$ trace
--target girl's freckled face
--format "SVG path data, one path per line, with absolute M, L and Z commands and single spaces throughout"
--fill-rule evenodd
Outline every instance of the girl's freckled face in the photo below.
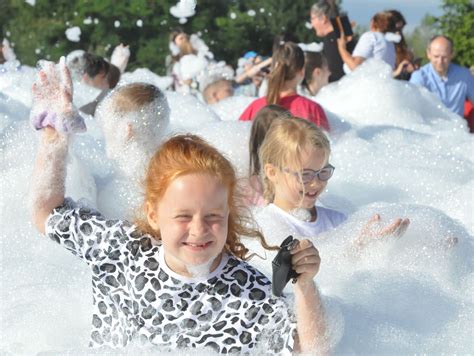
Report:
M 149 221 L 152 227 L 159 229 L 165 253 L 165 261 L 170 268 L 177 273 L 184 275 L 189 275 L 186 266 L 194 266 L 206 264 L 212 259 L 211 271 L 217 267 L 220 261 L 220 257 L 227 239 L 229 210 L 228 205 L 228 189 L 214 176 L 206 174 L 189 174 L 174 179 L 168 187 L 163 197 L 149 216 Z

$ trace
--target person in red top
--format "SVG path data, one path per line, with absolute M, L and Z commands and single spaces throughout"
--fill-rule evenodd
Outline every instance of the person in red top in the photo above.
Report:
M 325 113 L 321 106 L 315 102 L 307 98 L 297 94 L 297 86 L 304 77 L 304 54 L 301 48 L 293 42 L 286 42 L 278 48 L 273 55 L 272 64 L 272 69 L 269 75 L 268 82 L 268 91 L 266 96 L 255 100 L 249 105 L 241 115 L 239 120 L 244 121 L 249 121 L 253 119 L 260 109 L 271 104 L 277 104 L 289 110 L 293 116 L 300 117 L 307 120 L 328 131 L 330 130 L 329 124 Z

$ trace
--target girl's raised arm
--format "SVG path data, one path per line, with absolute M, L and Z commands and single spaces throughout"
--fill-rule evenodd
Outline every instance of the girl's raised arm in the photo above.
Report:
M 30 201 L 32 212 L 32 221 L 37 230 L 43 234 L 45 233 L 45 223 L 52 210 L 62 204 L 64 200 L 65 190 L 66 164 L 66 159 L 68 148 L 68 140 L 66 136 L 59 134 L 54 128 L 48 127 L 42 130 L 42 135 L 38 150 L 32 177 L 32 182 L 30 194 Z
M 70 73 L 66 66 L 64 57 L 62 57 L 58 66 L 51 62 L 45 62 L 38 74 L 38 78 L 33 85 L 33 105 L 30 116 L 30 120 L 35 129 L 42 131 L 33 173 L 30 194 L 30 204 L 32 211 L 32 220 L 35 227 L 44 235 L 46 219 L 53 210 L 64 202 L 66 169 L 66 159 L 68 148 L 68 133 L 85 131 L 84 121 L 77 113 L 72 104 L 72 85 Z

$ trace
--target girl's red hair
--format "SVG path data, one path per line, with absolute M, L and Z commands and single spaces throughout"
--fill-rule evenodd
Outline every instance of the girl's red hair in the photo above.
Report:
M 197 136 L 188 134 L 175 136 L 164 143 L 153 156 L 150 161 L 144 182 L 145 200 L 143 213 L 147 202 L 152 206 L 156 206 L 162 198 L 171 182 L 178 177 L 190 174 L 208 174 L 215 177 L 228 189 L 228 197 L 229 215 L 227 240 L 224 249 L 229 253 L 241 259 L 247 259 L 248 250 L 240 240 L 240 236 L 257 237 L 265 248 L 269 248 L 260 232 L 248 228 L 249 220 L 243 208 L 237 203 L 244 200 L 238 198 L 236 175 L 231 163 L 216 149 Z M 149 224 L 146 218 L 142 217 L 137 219 L 136 223 L 140 230 L 160 239 L 160 231 L 154 230 Z

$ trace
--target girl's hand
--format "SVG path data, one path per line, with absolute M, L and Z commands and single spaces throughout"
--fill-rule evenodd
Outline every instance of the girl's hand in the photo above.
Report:
M 30 116 L 30 120 L 34 128 L 38 130 L 49 126 L 54 128 L 59 132 L 65 133 L 82 132 L 86 130 L 85 124 L 83 119 L 74 108 L 72 102 L 72 93 L 73 87 L 70 72 L 66 65 L 64 56 L 62 57 L 58 66 L 51 62 L 44 61 L 32 88 L 33 98 L 33 104 Z
M 398 218 L 390 224 L 384 227 L 377 226 L 381 222 L 381 218 L 379 214 L 374 214 L 362 230 L 359 236 L 354 242 L 361 247 L 367 245 L 370 241 L 377 240 L 386 236 L 393 235 L 397 237 L 401 237 L 406 231 L 411 221 L 407 218 L 404 219 Z
M 405 72 L 412 73 L 414 69 L 414 68 L 412 64 L 409 60 L 405 59 L 400 63 L 395 71 L 394 70 L 393 76 L 395 77 L 401 74 L 402 72 L 403 71 L 407 71 Z
M 125 70 L 129 60 L 130 55 L 130 51 L 129 46 L 124 46 L 122 43 L 115 47 L 111 56 L 111 64 L 112 64 L 118 67 L 122 74 Z
M 297 279 L 297 285 L 302 285 L 313 281 L 314 278 L 319 271 L 321 261 L 318 250 L 314 246 L 310 240 L 304 239 L 306 240 L 297 241 L 290 251 L 292 255 L 292 266 L 295 271 L 300 275 Z

